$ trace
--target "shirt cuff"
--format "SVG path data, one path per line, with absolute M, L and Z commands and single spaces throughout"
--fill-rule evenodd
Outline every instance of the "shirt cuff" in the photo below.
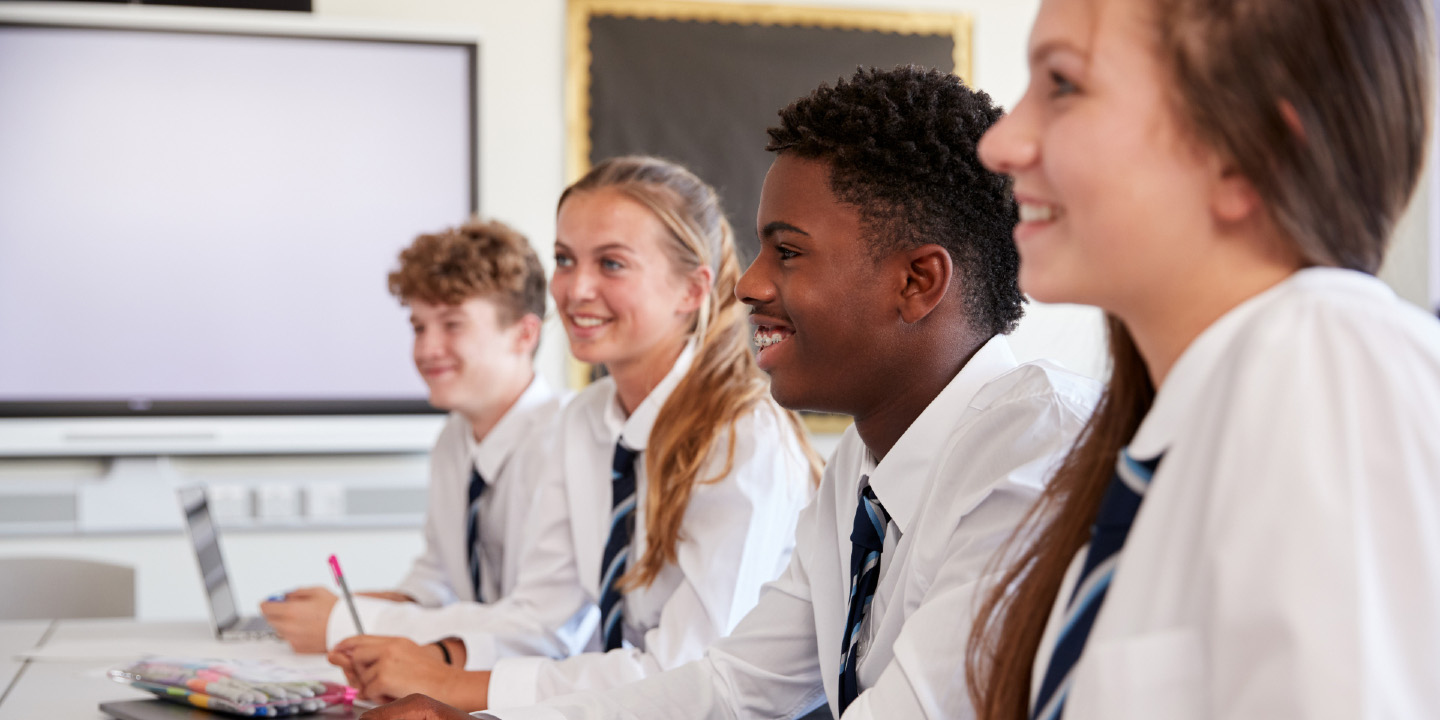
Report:
M 500 714 L 485 711 L 473 713 L 473 717 L 485 720 L 566 720 L 565 716 L 554 708 L 536 706 L 507 711 Z
M 360 634 L 356 628 L 344 598 L 340 597 L 332 608 L 327 624 L 326 633 L 326 646 L 331 649 L 341 641 L 349 637 Z M 361 623 L 373 634 L 380 630 L 379 620 L 385 609 L 395 603 L 375 598 L 357 596 L 353 598 L 356 610 L 361 619 Z
M 477 671 L 492 670 L 499 660 L 494 636 L 488 633 L 460 633 L 456 636 L 465 644 L 466 656 L 465 671 Z
M 504 659 L 496 663 L 491 673 L 487 702 L 488 707 L 502 709 L 532 706 L 538 702 L 538 678 L 540 667 L 549 659 L 541 657 L 520 657 Z M 531 715 L 516 715 L 512 717 L 558 717 L 558 715 L 535 716 Z

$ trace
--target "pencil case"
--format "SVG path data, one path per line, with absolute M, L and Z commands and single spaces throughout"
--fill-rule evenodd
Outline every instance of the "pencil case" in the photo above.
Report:
M 309 678 L 292 670 L 264 662 L 185 658 L 151 657 L 108 672 L 110 678 L 173 702 L 244 717 L 277 717 L 315 713 L 333 705 L 353 703 L 355 689 L 337 683 Z

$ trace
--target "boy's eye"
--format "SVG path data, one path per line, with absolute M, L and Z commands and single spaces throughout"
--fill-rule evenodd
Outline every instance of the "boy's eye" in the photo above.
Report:
M 777 246 L 776 250 L 781 260 L 788 260 L 798 256 L 798 253 L 793 250 L 783 246 Z

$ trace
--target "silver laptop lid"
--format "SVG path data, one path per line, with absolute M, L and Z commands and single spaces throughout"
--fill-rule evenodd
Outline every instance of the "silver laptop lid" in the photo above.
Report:
M 194 548 L 201 576 L 204 583 L 216 634 L 234 625 L 240 619 L 218 542 L 218 533 L 210 513 L 205 488 L 197 486 L 179 488 L 177 492 L 186 521 L 188 535 Z

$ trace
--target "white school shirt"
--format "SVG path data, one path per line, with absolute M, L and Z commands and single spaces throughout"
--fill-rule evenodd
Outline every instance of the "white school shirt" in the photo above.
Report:
M 1045 362 L 1017 364 L 1004 337 L 997 336 L 984 345 L 910 426 L 878 465 L 853 429 L 847 430 L 829 463 L 816 502 L 802 514 L 795 553 L 783 577 L 766 586 L 759 604 L 728 637 L 717 642 L 701 661 L 614 691 L 570 695 L 533 708 L 476 715 L 507 720 L 624 718 L 632 720 L 682 720 L 792 717 L 828 700 L 836 716 L 841 645 L 850 593 L 851 530 L 865 475 L 890 516 L 874 600 L 862 627 L 858 677 L 861 693 L 844 714 L 843 719 L 972 718 L 965 681 L 964 654 L 975 603 L 984 593 L 991 554 L 1013 531 L 1087 419 L 1098 397 L 1098 384 Z
M 1196 718 L 1440 718 L 1440 323 L 1399 299 L 1378 279 L 1352 271 L 1308 268 L 1232 310 L 1192 341 L 1165 380 L 1129 449 L 1137 460 L 1164 454 L 1125 542 L 1112 581 L 1074 673 L 1063 719 Z M 1067 573 L 1034 664 L 1032 702 L 1054 647 L 1063 607 L 1073 591 L 1082 556 Z
M 558 501 L 538 486 L 544 465 L 552 462 L 558 442 L 558 418 L 564 402 L 539 375 L 481 441 L 476 441 L 468 421 L 453 413 L 443 428 L 430 457 L 431 474 L 425 530 L 426 548 L 397 589 L 416 599 L 418 603 L 397 603 L 357 596 L 354 603 L 368 634 L 403 636 L 425 644 L 468 628 L 487 628 L 500 639 L 492 644 L 494 653 L 570 655 L 585 643 L 589 628 L 570 595 L 551 592 L 547 585 L 523 582 L 531 570 L 520 561 L 533 541 L 532 518 L 537 503 Z M 488 485 L 479 502 L 481 558 L 481 598 L 475 598 L 468 569 L 468 490 L 472 468 L 477 469 Z M 330 647 L 356 632 L 345 603 L 337 603 L 328 620 L 327 637 Z
M 723 479 L 695 485 L 681 528 L 677 563 L 667 564 L 651 586 L 627 592 L 624 598 L 624 648 L 605 652 L 598 632 L 592 633 L 587 653 L 559 661 L 546 658 L 509 658 L 495 664 L 489 686 L 489 707 L 524 706 L 576 690 L 612 687 L 653 675 L 701 657 L 707 647 L 726 634 L 757 601 L 762 586 L 783 572 L 793 548 L 797 517 L 814 495 L 808 464 L 795 431 L 768 399 L 736 423 L 733 468 Z M 560 529 L 574 540 L 567 573 L 592 607 L 599 600 L 602 556 L 612 512 L 611 471 L 616 440 L 639 452 L 635 462 L 637 504 L 629 567 L 634 568 L 645 548 L 648 476 L 645 450 L 658 411 L 690 367 L 695 349 L 691 342 L 662 381 L 627 418 L 620 407 L 612 378 L 601 379 L 582 392 L 562 414 L 562 443 L 568 504 L 551 508 L 558 516 L 568 512 L 568 526 Z M 721 433 L 700 477 L 715 478 L 725 465 L 729 431 Z M 461 634 L 469 649 L 473 636 Z

